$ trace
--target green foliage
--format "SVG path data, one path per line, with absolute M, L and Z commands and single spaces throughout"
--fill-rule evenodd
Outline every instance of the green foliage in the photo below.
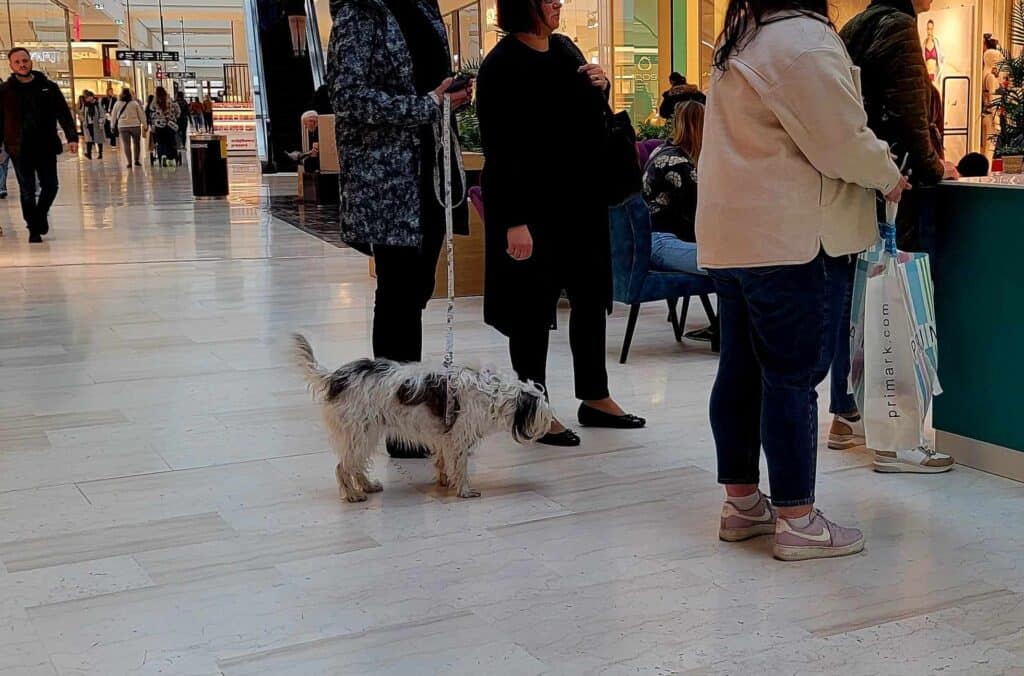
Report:
M 459 136 L 461 145 L 464 150 L 474 152 L 481 152 L 482 148 L 478 118 L 474 101 L 469 104 L 463 109 L 456 113 L 456 118 Z
M 668 124 L 654 124 L 648 121 L 641 121 L 637 128 L 637 136 L 638 140 L 658 139 L 665 139 L 669 137 L 670 133 L 670 128 Z
M 999 65 L 1000 71 L 1008 76 L 1008 85 L 999 90 L 999 94 L 989 106 L 987 112 L 993 112 L 1000 117 L 1002 123 L 1000 131 L 996 137 L 996 156 L 1024 155 L 1024 54 L 1014 57 L 1008 52 L 1004 51 L 1004 61 Z M 1015 45 L 1024 46 L 1024 0 L 1018 0 L 1014 4 L 1011 15 L 1011 42 Z

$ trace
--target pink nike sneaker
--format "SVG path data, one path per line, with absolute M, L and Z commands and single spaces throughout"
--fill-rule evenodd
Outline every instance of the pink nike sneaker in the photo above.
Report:
M 776 531 L 776 512 L 766 497 L 760 493 L 760 499 L 754 507 L 748 510 L 742 510 L 727 499 L 723 505 L 721 515 L 719 536 L 722 541 L 731 542 L 737 542 L 745 540 L 761 535 L 771 534 Z
M 842 527 L 826 519 L 820 510 L 814 510 L 810 515 L 810 522 L 804 527 L 794 525 L 791 521 L 781 517 L 777 519 L 776 536 L 773 552 L 775 558 L 785 561 L 796 561 L 846 556 L 861 552 L 864 548 L 865 540 L 861 531 L 857 529 Z

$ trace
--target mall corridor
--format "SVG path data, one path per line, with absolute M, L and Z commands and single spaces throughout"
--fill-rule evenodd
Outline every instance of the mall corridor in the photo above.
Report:
M 101 161 L 61 157 L 61 189 L 45 244 L 28 245 L 15 192 L 0 207 L 5 236 L 0 239 L 0 675 L 60 675 L 569 674 L 1024 674 L 1024 504 L 1020 484 L 963 467 L 939 476 L 875 475 L 866 451 L 820 451 L 819 496 L 836 519 L 863 527 L 868 549 L 852 557 L 790 565 L 770 559 L 770 537 L 729 545 L 716 540 L 721 498 L 706 408 L 717 361 L 712 353 L 667 341 L 663 305 L 645 308 L 628 366 L 614 363 L 626 314 L 618 307 L 608 326 L 610 375 L 624 406 L 648 417 L 648 429 L 629 433 L 583 430 L 581 448 L 521 447 L 502 437 L 491 438 L 474 460 L 479 500 L 460 500 L 435 489 L 428 461 L 378 458 L 373 473 L 386 489 L 360 505 L 339 500 L 325 428 L 285 350 L 288 333 L 302 330 L 330 368 L 369 353 L 373 285 L 363 255 L 327 244 L 271 216 L 265 205 L 270 194 L 294 192 L 295 176 L 261 178 L 256 163 L 232 163 L 232 196 L 222 201 L 193 201 L 187 167 L 125 170 L 114 152 Z M 482 324 L 479 299 L 458 302 L 456 357 L 462 363 L 507 366 L 504 339 Z M 564 325 L 552 342 L 551 383 L 556 409 L 571 412 L 569 355 Z M 427 360 L 440 364 L 445 304 L 434 301 L 427 312 Z

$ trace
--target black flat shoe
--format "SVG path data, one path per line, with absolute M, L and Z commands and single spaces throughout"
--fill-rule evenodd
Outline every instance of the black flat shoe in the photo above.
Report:
M 572 429 L 566 429 L 558 433 L 548 433 L 537 440 L 537 443 L 551 446 L 562 447 L 575 447 L 581 445 L 581 439 Z
M 646 419 L 630 414 L 618 416 L 606 413 L 593 408 L 585 404 L 581 404 L 578 411 L 578 420 L 581 425 L 587 427 L 618 429 L 637 429 L 645 427 Z
M 713 342 L 713 340 L 717 335 L 717 331 L 716 327 L 712 325 L 704 328 L 688 332 L 683 335 L 688 339 L 703 342 Z
M 423 446 L 411 445 L 389 439 L 386 442 L 386 448 L 390 457 L 398 459 L 421 459 L 430 457 L 432 454 L 429 448 Z

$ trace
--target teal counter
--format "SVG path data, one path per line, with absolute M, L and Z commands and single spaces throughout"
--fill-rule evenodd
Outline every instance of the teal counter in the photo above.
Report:
M 935 399 L 933 419 L 937 449 L 954 455 L 961 463 L 1024 482 L 1024 176 L 1001 176 L 945 183 L 939 187 L 936 232 L 936 252 L 933 267 L 939 347 L 939 378 L 945 393 Z

